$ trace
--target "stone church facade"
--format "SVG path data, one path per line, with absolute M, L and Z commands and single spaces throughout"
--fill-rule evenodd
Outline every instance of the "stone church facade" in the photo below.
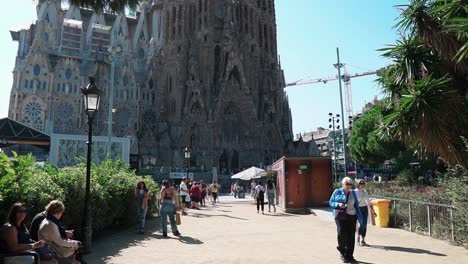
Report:
M 143 1 L 137 13 L 133 16 L 98 13 L 72 6 L 63 11 L 58 0 L 39 0 L 37 7 L 37 22 L 31 25 L 11 31 L 12 38 L 19 43 L 10 100 L 9 117 L 47 133 L 74 134 L 85 134 L 87 128 L 80 88 L 87 84 L 89 76 L 95 76 L 99 87 L 103 92 L 100 111 L 94 128 L 97 135 L 107 135 L 111 74 L 111 64 L 115 65 L 113 104 L 113 136 L 130 138 L 132 154 L 139 155 L 142 164 L 152 163 L 158 166 L 184 167 L 184 148 L 188 147 L 192 150 L 191 166 L 232 170 L 253 165 L 269 164 L 284 154 L 318 155 L 314 142 L 293 144 L 292 122 L 288 99 L 283 89 L 285 85 L 284 76 L 277 56 L 275 7 L 273 0 L 165 0 Z M 115 52 L 109 53 L 110 46 Z

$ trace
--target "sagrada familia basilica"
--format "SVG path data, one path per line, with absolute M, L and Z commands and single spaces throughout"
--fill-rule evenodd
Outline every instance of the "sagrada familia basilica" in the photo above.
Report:
M 284 75 L 278 57 L 274 0 L 165 0 L 143 1 L 134 15 L 99 13 L 71 5 L 64 10 L 58 0 L 37 0 L 37 22 L 11 31 L 13 40 L 19 42 L 15 66 L 13 70 L 14 80 L 10 98 L 9 117 L 46 133 L 82 135 L 88 133 L 80 88 L 88 84 L 88 76 L 94 76 L 98 87 L 103 91 L 100 109 L 94 127 L 95 135 L 107 136 L 109 102 L 112 96 L 114 113 L 112 135 L 118 137 L 130 138 L 130 153 L 139 157 L 142 164 L 151 163 L 160 166 L 183 166 L 186 146 L 192 150 L 191 166 L 208 168 L 215 167 L 230 170 L 251 165 L 268 164 L 285 154 L 304 155 L 319 154 L 314 142 L 293 141 L 291 113 L 286 94 Z M 115 77 L 111 78 L 111 67 L 115 67 Z M 110 92 L 111 82 L 115 88 Z

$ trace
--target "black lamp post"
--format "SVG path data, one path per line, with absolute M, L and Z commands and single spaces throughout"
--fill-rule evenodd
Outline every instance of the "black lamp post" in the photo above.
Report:
M 184 153 L 186 161 L 186 169 L 187 179 L 189 179 L 189 170 L 191 154 L 191 150 L 187 147 L 184 149 Z
M 92 134 L 92 127 L 94 118 L 99 108 L 100 96 L 101 92 L 95 84 L 95 81 L 93 77 L 89 77 L 89 84 L 85 88 L 81 88 L 84 99 L 85 109 L 86 113 L 88 117 L 88 130 L 87 153 L 86 176 L 86 185 L 85 200 L 83 216 L 82 225 L 82 237 L 85 248 L 85 250 L 89 252 L 91 248 L 92 238 L 92 229 L 90 207 L 90 198 L 91 158 Z

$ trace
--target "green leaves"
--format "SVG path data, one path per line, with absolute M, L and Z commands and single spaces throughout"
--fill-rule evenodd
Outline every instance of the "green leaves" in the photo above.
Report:
M 96 11 L 104 11 L 108 12 L 117 13 L 121 12 L 127 7 L 132 9 L 136 8 L 140 1 L 138 0 L 61 0 L 69 3 L 82 7 L 90 8 Z
M 382 121 L 382 106 L 378 105 L 365 112 L 355 123 L 351 133 L 349 142 L 351 155 L 354 159 L 360 163 L 375 167 L 379 166 L 386 160 L 388 160 L 398 156 L 399 152 L 403 148 L 401 144 L 386 135 L 379 134 L 379 128 Z
M 379 135 L 393 137 L 411 146 L 421 155 L 436 155 L 451 165 L 459 164 L 468 168 L 468 158 L 462 138 L 468 136 L 468 109 L 467 105 L 468 69 L 468 5 L 466 0 L 411 0 L 409 4 L 405 5 L 396 27 L 400 30 L 401 38 L 394 44 L 381 49 L 382 56 L 392 60 L 393 64 L 387 67 L 385 71 L 379 75 L 377 82 L 382 86 L 382 90 L 388 97 L 389 101 L 386 105 L 386 109 L 383 115 Z
M 70 228 L 77 229 L 77 235 L 81 226 L 85 192 L 85 165 L 81 164 L 71 167 L 63 168 L 59 170 L 48 163 L 43 167 L 38 166 L 32 156 L 20 156 L 16 155 L 10 159 L 4 154 L 0 153 L 0 218 L 5 218 L 9 207 L 15 202 L 20 201 L 25 202 L 31 210 L 30 216 L 42 211 L 46 204 L 54 199 L 62 200 L 67 208 L 64 217 L 65 224 Z M 91 174 L 91 201 L 93 216 L 93 231 L 98 232 L 112 225 L 117 221 L 125 223 L 134 221 L 135 201 L 133 192 L 138 181 L 144 180 L 154 195 L 158 191 L 158 187 L 151 178 L 145 178 L 135 175 L 135 171 L 130 171 L 127 165 L 120 161 L 113 161 L 107 160 L 99 165 L 93 164 Z

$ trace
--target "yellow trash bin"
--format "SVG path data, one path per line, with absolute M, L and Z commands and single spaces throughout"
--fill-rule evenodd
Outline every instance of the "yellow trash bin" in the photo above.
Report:
M 388 227 L 389 225 L 389 208 L 390 200 L 382 199 L 375 199 L 377 200 L 372 200 L 373 207 L 376 214 L 375 221 L 376 226 L 383 227 Z

